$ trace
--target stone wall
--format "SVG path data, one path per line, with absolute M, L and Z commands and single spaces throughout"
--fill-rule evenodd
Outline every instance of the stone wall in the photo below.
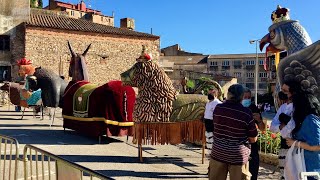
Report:
M 32 27 L 27 27 L 26 32 L 26 38 L 25 51 L 27 59 L 31 59 L 36 67 L 39 66 L 46 68 L 53 69 L 56 73 L 63 72 L 61 75 L 65 76 L 68 80 L 68 75 L 69 61 L 71 57 L 67 44 L 68 39 L 71 43 L 74 50 L 78 53 L 83 53 L 83 52 L 91 42 L 92 45 L 86 57 L 88 67 L 89 77 L 91 82 L 100 84 L 105 83 L 111 80 L 120 80 L 120 74 L 128 69 L 136 62 L 136 58 L 140 55 L 142 49 L 142 45 L 146 45 L 148 49 L 148 52 L 152 53 L 153 59 L 158 60 L 159 54 L 159 39 L 151 38 L 140 38 L 124 36 L 118 36 L 103 34 L 79 32 L 75 32 L 60 30 L 56 30 Z M 100 56 L 109 56 L 104 59 Z M 59 65 L 61 60 L 62 66 Z

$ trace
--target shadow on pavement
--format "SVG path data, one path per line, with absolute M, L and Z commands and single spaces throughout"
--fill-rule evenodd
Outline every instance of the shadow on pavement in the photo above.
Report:
M 25 144 L 60 145 L 90 145 L 99 144 L 98 138 L 82 135 L 74 131 L 65 130 L 58 130 L 50 129 L 49 125 L 34 125 L 36 127 L 48 127 L 48 129 L 38 130 L 40 129 L 28 129 L 33 125 L 29 125 L 26 129 L 22 129 L 25 125 L 20 125 L 1 125 L 0 127 L 21 127 L 21 129 L 5 129 L 1 129 L 1 134 L 12 137 L 16 138 L 20 144 Z M 118 143 L 118 142 L 123 143 L 122 141 L 108 137 L 103 136 L 101 140 L 101 144 Z
M 94 162 L 119 163 L 140 163 L 140 162 L 138 157 L 126 156 L 104 156 L 84 155 L 59 155 L 59 157 L 61 157 L 70 161 L 75 162 Z M 172 157 L 144 157 L 142 165 L 143 164 L 174 164 L 181 167 L 193 167 L 198 165 L 190 163 L 189 162 L 185 162 L 182 158 Z
M 207 178 L 207 175 L 202 175 L 198 173 L 186 172 L 185 173 L 181 172 L 140 172 L 136 171 L 120 170 L 103 170 L 99 171 L 96 171 L 107 176 L 115 178 L 120 178 L 125 176 L 128 177 L 136 177 L 147 178 L 166 179 L 172 179 L 195 178 L 193 179 L 200 178 Z

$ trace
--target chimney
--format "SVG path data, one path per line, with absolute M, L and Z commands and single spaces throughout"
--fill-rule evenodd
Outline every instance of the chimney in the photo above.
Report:
M 80 10 L 86 12 L 86 5 L 83 0 L 81 0 L 80 6 Z
M 135 28 L 135 24 L 134 19 L 130 18 L 124 18 L 120 19 L 120 28 L 128 29 L 130 30 L 134 30 Z
M 56 4 L 55 0 L 49 0 L 49 10 L 54 9 L 55 9 L 56 5 Z

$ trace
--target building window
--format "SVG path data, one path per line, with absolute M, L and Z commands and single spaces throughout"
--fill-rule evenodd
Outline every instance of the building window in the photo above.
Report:
M 250 89 L 254 89 L 254 83 L 246 83 L 245 86 Z
M 274 64 L 275 66 L 275 60 L 274 59 L 271 61 L 273 66 Z
M 237 60 L 233 62 L 233 65 L 236 66 L 241 66 L 242 64 L 240 60 Z
M 0 35 L 0 50 L 3 51 L 10 51 L 10 36 L 6 35 Z
M 265 72 L 259 72 L 259 77 L 262 78 L 267 78 L 267 73 Z
M 254 78 L 254 73 L 252 72 L 250 72 L 246 74 L 246 77 L 249 78 Z
M 264 65 L 264 60 L 259 60 L 259 65 Z
M 102 16 L 101 19 L 102 23 L 104 20 L 104 18 Z
M 85 19 L 89 20 L 90 19 L 90 15 L 89 14 L 85 14 L 84 17 Z
M 225 60 L 227 61 L 223 61 L 222 63 L 222 66 L 229 66 L 229 61 Z
M 6 81 L 10 81 L 11 77 L 11 67 L 9 66 L 0 66 L 0 82 Z
M 80 11 L 80 18 L 82 18 L 82 13 Z
M 74 11 L 69 12 L 71 13 L 71 16 L 74 16 Z
M 218 62 L 215 62 L 211 61 L 210 64 L 210 66 L 218 66 Z
M 247 60 L 246 63 L 246 65 L 255 65 L 255 60 Z
M 234 75 L 234 77 L 241 77 L 241 72 L 235 72 Z
M 234 68 L 235 69 L 241 69 L 242 67 L 242 62 L 239 60 L 237 60 L 233 62 Z

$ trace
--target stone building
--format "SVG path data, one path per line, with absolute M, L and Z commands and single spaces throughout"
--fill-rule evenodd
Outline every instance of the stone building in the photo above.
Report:
M 55 11 L 59 11 L 66 12 L 67 15 L 72 18 L 81 19 L 87 20 L 92 22 L 105 25 L 114 26 L 114 16 L 109 16 L 103 15 L 101 11 L 93 9 L 87 7 L 84 1 L 82 0 L 77 4 L 67 3 L 60 1 L 53 0 L 49 0 L 49 5 L 43 9 L 45 9 Z
M 104 83 L 111 80 L 120 79 L 120 73 L 128 69 L 134 64 L 136 59 L 140 54 L 142 49 L 142 45 L 146 45 L 149 52 L 153 54 L 154 59 L 158 61 L 160 46 L 159 48 L 160 37 L 153 35 L 134 31 L 124 28 L 119 28 L 103 25 L 80 19 L 70 18 L 66 13 L 56 13 L 52 11 L 31 9 L 30 20 L 21 24 L 14 29 L 14 33 L 9 37 L 10 41 L 10 59 L 0 59 L 0 62 L 3 61 L 9 62 L 12 66 L 12 70 L 11 74 L 15 79 L 17 72 L 17 68 L 14 64 L 16 60 L 25 57 L 33 61 L 34 66 L 39 66 L 50 69 L 63 76 L 68 77 L 67 71 L 69 66 L 70 54 L 66 41 L 70 41 L 75 51 L 81 53 L 85 50 L 88 45 L 92 44 L 91 48 L 88 53 L 86 59 L 88 67 L 90 81 L 96 83 Z
M 29 1 L 17 1 L 7 0 L 3 0 L 1 1 L 0 2 L 0 82 L 6 81 L 11 79 L 11 56 L 12 48 L 10 45 L 10 40 L 15 34 L 15 27 L 22 22 L 27 21 L 29 16 L 30 10 L 29 6 Z

